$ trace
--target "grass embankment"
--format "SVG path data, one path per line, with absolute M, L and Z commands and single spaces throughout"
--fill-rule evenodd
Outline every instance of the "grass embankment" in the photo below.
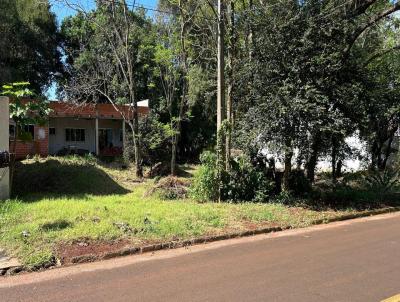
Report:
M 152 181 L 138 183 L 132 176 L 132 171 L 105 166 L 84 159 L 68 158 L 61 159 L 50 158 L 45 160 L 33 161 L 25 161 L 17 167 L 15 186 L 17 195 L 14 199 L 0 204 L 0 246 L 4 248 L 12 255 L 16 256 L 28 267 L 33 268 L 52 261 L 58 256 L 59 247 L 81 245 L 84 239 L 86 245 L 96 242 L 113 242 L 121 240 L 133 246 L 144 245 L 149 243 L 193 238 L 199 236 L 224 233 L 270 226 L 281 226 L 302 227 L 310 225 L 316 220 L 335 217 L 354 212 L 350 210 L 335 211 L 331 210 L 317 211 L 299 207 L 290 207 L 277 203 L 258 204 L 254 203 L 198 203 L 189 199 L 173 200 L 162 200 L 156 195 L 146 196 L 146 191 L 153 185 Z

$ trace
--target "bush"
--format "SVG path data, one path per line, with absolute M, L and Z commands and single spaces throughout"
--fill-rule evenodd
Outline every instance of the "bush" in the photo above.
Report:
M 367 189 L 368 189 L 383 195 L 387 193 L 390 193 L 394 191 L 399 187 L 400 183 L 399 171 L 395 170 L 387 169 L 380 172 L 372 172 L 365 177 L 365 181 Z
M 315 187 L 312 195 L 313 199 L 330 206 L 334 208 L 342 208 L 351 206 L 360 209 L 375 207 L 383 205 L 398 205 L 399 201 L 399 181 L 398 172 L 390 170 L 380 172 L 362 171 L 346 174 L 342 179 L 335 182 L 331 180 L 320 183 Z
M 193 183 L 190 189 L 190 196 L 197 200 L 218 200 L 218 187 L 219 189 L 216 164 L 217 159 L 216 154 L 206 151 L 200 155 L 200 159 L 201 165 L 194 177 Z
M 303 196 L 312 191 L 312 187 L 310 182 L 307 178 L 302 170 L 295 170 L 293 171 L 292 171 L 290 176 L 289 179 L 289 188 L 291 193 L 295 196 Z
M 225 200 L 238 201 L 253 201 L 262 202 L 267 201 L 275 188 L 274 181 L 267 178 L 263 170 L 257 168 L 252 165 L 248 157 L 244 156 L 242 156 L 230 161 L 231 169 L 225 179 L 223 178 L 222 198 Z
M 169 162 L 171 151 L 171 139 L 173 132 L 169 124 L 164 124 L 158 121 L 156 116 L 150 115 L 140 120 L 139 125 L 139 132 L 141 136 L 141 146 L 142 164 L 151 166 L 158 162 Z M 134 163 L 135 155 L 133 138 L 131 130 L 128 128 L 125 134 L 125 144 L 123 154 L 123 158 L 126 164 Z
M 259 202 L 268 200 L 275 188 L 274 181 L 267 178 L 264 172 L 251 164 L 250 160 L 244 155 L 230 161 L 231 168 L 229 172 L 224 172 L 221 176 L 221 199 L 232 201 L 255 201 Z M 200 156 L 201 166 L 194 178 L 193 184 L 191 188 L 191 197 L 198 200 L 217 200 L 219 187 L 216 161 L 217 161 L 216 154 L 206 151 Z

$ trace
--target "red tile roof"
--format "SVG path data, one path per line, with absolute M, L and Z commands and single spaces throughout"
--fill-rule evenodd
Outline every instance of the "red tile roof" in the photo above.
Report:
M 71 117 L 92 118 L 99 117 L 97 118 L 118 119 L 123 119 L 122 113 L 127 117 L 132 118 L 133 111 L 131 106 L 123 105 L 117 106 L 118 110 L 111 104 L 85 104 L 77 105 L 72 103 L 57 101 L 50 102 L 50 107 L 52 110 L 49 117 Z M 138 115 L 147 115 L 149 111 L 149 107 L 138 107 Z

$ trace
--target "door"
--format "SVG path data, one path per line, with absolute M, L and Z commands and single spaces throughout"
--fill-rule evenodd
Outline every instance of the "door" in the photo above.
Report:
M 112 129 L 99 129 L 99 149 L 102 150 L 106 148 L 110 148 L 113 147 L 113 136 Z

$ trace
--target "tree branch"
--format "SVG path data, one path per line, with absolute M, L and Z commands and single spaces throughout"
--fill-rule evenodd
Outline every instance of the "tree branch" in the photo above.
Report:
M 387 49 L 381 52 L 378 52 L 374 54 L 369 58 L 368 59 L 363 65 L 364 67 L 369 65 L 370 63 L 376 59 L 385 55 L 393 51 L 400 50 L 400 45 L 397 45 L 389 49 Z
M 386 17 L 399 10 L 400 10 L 400 2 L 397 1 L 397 2 L 392 5 L 391 6 L 391 7 L 378 14 L 371 17 L 368 22 L 361 26 L 356 29 L 353 34 L 350 38 L 347 46 L 344 51 L 344 58 L 347 59 L 349 55 L 351 48 L 352 48 L 356 41 L 362 34 L 366 30 L 373 25 L 382 19 Z M 368 4 L 371 5 L 374 3 Z

